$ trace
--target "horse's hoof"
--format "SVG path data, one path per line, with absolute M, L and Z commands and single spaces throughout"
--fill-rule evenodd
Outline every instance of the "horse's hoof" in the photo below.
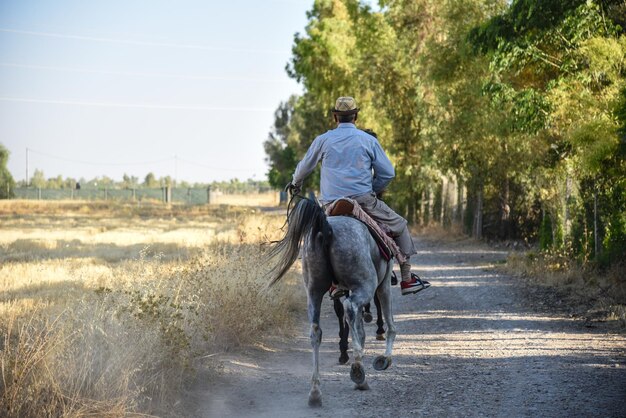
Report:
M 341 353 L 340 357 L 339 358 L 339 364 L 344 365 L 348 362 L 349 358 L 349 357 L 347 353 Z
M 387 357 L 382 355 L 380 356 L 379 356 L 374 360 L 373 365 L 374 369 L 379 371 L 386 370 L 392 364 L 392 360 L 391 357 Z
M 366 382 L 362 383 L 364 384 L 359 384 L 355 385 L 355 389 L 358 390 L 365 391 L 370 389 L 369 384 Z
M 351 367 L 351 371 L 350 374 L 351 379 L 355 384 L 360 385 L 364 383 L 365 381 L 365 371 L 361 363 L 353 363 Z
M 373 317 L 371 313 L 369 312 L 364 312 L 363 314 L 363 318 L 365 323 L 371 323 L 373 319 Z
M 308 403 L 309 407 L 315 408 L 319 408 L 322 407 L 322 402 L 321 398 L 317 399 L 316 399 L 309 397 Z
M 382 334 L 376 334 L 376 340 L 381 341 L 385 341 L 386 339 L 384 333 L 380 333 Z
M 322 406 L 322 404 L 321 391 L 317 390 L 314 391 L 312 390 L 309 395 L 308 404 L 311 407 L 317 408 Z

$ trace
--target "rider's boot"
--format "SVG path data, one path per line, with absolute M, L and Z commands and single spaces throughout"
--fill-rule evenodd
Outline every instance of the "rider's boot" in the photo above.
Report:
M 410 271 L 411 267 L 409 263 L 404 263 L 400 265 L 400 267 L 402 280 L 401 285 L 401 291 L 402 295 L 413 294 L 430 287 L 430 283 L 426 280 L 422 280 L 419 276 L 415 274 Z

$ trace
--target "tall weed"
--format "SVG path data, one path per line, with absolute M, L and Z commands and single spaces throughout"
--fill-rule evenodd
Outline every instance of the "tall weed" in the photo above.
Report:
M 571 306 L 586 307 L 587 312 L 603 312 L 604 319 L 617 321 L 622 327 L 626 327 L 626 284 L 623 273 L 626 267 L 623 261 L 615 263 L 608 269 L 596 268 L 589 265 L 583 265 L 568 253 L 563 251 L 536 252 L 530 251 L 525 253 L 513 253 L 508 257 L 505 269 L 512 274 L 524 277 L 535 285 L 548 287 L 559 291 Z
M 260 216 L 252 211 L 235 212 L 236 227 L 227 239 L 187 253 L 177 261 L 167 254 L 168 247 L 156 246 L 145 247 L 136 259 L 123 258 L 114 262 L 91 259 L 98 271 L 94 276 L 57 278 L 51 271 L 39 285 L 33 277 L 26 287 L 13 284 L 18 278 L 8 278 L 4 283 L 13 290 L 0 301 L 3 314 L 0 318 L 0 362 L 1 380 L 0 415 L 27 417 L 54 416 L 121 416 L 144 413 L 173 416 L 182 415 L 180 400 L 182 390 L 193 378 L 198 363 L 205 365 L 211 354 L 235 349 L 260 340 L 267 334 L 287 334 L 291 332 L 295 313 L 301 311 L 304 295 L 296 275 L 280 285 L 286 288 L 266 291 L 264 242 L 275 237 L 281 218 Z M 44 251 L 33 247 L 28 259 L 14 262 L 15 268 L 6 268 L 4 272 L 30 271 L 28 266 L 48 266 L 50 261 L 40 260 Z M 58 261 L 81 268 L 58 268 L 65 275 L 91 273 L 81 266 L 91 261 Z M 56 285 L 53 292 L 48 292 L 46 285 Z

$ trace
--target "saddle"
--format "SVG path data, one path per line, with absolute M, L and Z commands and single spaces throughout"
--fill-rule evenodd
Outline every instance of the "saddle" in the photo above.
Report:
M 342 198 L 333 202 L 327 207 L 326 212 L 328 216 L 350 216 L 360 221 L 365 224 L 378 246 L 382 257 L 387 261 L 394 257 L 398 258 L 398 254 L 402 254 L 393 240 L 386 225 L 378 223 L 365 212 L 356 201 L 346 198 Z

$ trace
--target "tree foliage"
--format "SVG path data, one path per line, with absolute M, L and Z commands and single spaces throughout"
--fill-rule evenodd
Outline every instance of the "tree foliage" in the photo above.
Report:
M 467 232 L 540 241 L 545 248 L 567 247 L 585 260 L 612 258 L 626 250 L 626 174 L 624 164 L 626 128 L 626 4 L 616 0 L 564 0 L 546 1 L 524 0 L 380 0 L 378 10 L 355 0 L 316 0 L 308 15 L 309 21 L 304 34 L 296 34 L 288 73 L 303 84 L 305 92 L 277 110 L 276 128 L 265 146 L 275 179 L 291 172 L 314 138 L 333 125 L 328 111 L 337 96 L 353 95 L 362 109 L 358 125 L 374 129 L 395 165 L 397 175 L 387 195 L 393 206 L 411 220 L 427 222 L 440 211 L 430 206 L 434 195 L 442 196 L 441 177 L 452 178 L 464 186 Z
M 0 143 L 0 199 L 5 199 L 10 198 L 14 196 L 13 190 L 15 186 L 15 182 L 11 174 L 8 170 L 7 165 L 9 157 L 9 151 Z
M 290 123 L 297 97 L 293 96 L 286 102 L 281 104 L 275 113 L 275 117 L 274 128 L 264 143 L 264 149 L 267 155 L 267 160 L 270 165 L 270 170 L 268 174 L 268 178 L 270 185 L 276 188 L 282 188 L 291 181 L 291 174 L 297 162 L 296 157 L 296 153 L 292 144 L 290 144 L 290 138 L 291 128 Z

